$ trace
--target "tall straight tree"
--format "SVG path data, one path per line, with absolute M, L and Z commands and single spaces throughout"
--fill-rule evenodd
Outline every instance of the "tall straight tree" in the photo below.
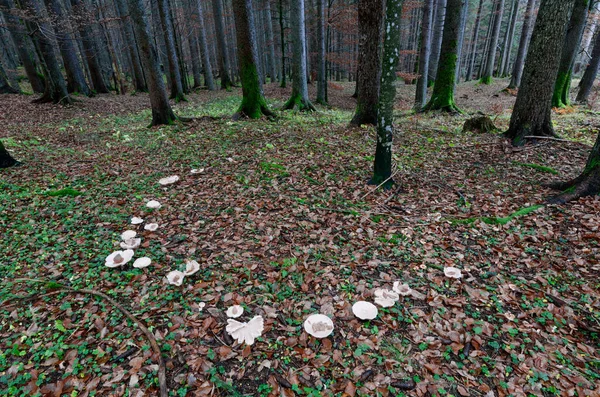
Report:
M 176 51 L 176 46 L 174 32 L 174 28 L 170 16 L 170 10 L 168 0 L 157 0 L 160 19 L 164 34 L 165 45 L 167 54 L 167 58 L 169 66 L 170 84 L 170 98 L 178 102 L 186 99 L 184 93 L 179 61 Z
M 441 49 L 446 15 L 447 0 L 436 0 L 435 14 L 434 21 L 434 26 L 432 34 L 432 44 L 429 62 L 429 70 L 428 85 L 431 86 L 435 81 Z
M 326 0 L 317 0 L 317 43 L 318 53 L 317 68 L 318 72 L 317 83 L 317 92 L 316 103 L 323 105 L 326 105 L 328 101 L 327 76 L 326 65 L 326 46 L 325 23 L 325 4 Z
M 417 81 L 414 109 L 418 111 L 424 107 L 426 103 L 428 81 L 429 59 L 431 48 L 431 29 L 433 14 L 434 0 L 424 0 L 422 22 L 420 38 L 420 46 L 418 72 L 420 75 Z
M 514 146 L 525 145 L 525 136 L 555 136 L 551 118 L 551 106 L 553 91 L 559 67 L 564 39 L 575 0 L 542 0 L 538 14 L 524 68 L 522 80 L 511 117 L 509 129 L 505 132 L 505 136 L 511 139 Z
M 312 111 L 316 110 L 312 104 L 308 96 L 307 73 L 306 39 L 304 13 L 304 0 L 291 0 L 291 21 L 293 48 L 293 61 L 292 90 L 291 96 L 282 109 L 288 110 L 297 107 L 300 111 Z
M 552 107 L 563 107 L 570 105 L 570 96 L 569 98 L 572 76 L 572 70 L 580 45 L 587 19 L 590 0 L 575 0 L 575 3 L 568 26 L 561 54 L 561 59 L 553 95 L 552 102 Z
M 359 53 L 358 60 L 357 83 L 357 104 L 354 116 L 350 123 L 354 125 L 371 124 L 375 125 L 377 122 L 377 112 L 381 67 L 381 60 L 380 45 L 382 37 L 383 17 L 383 0 L 359 0 L 358 5 Z
M 375 155 L 373 176 L 369 184 L 378 185 L 383 183 L 386 188 L 394 183 L 392 179 L 392 165 L 393 123 L 393 112 L 396 93 L 396 69 L 398 65 L 401 35 L 400 30 L 400 18 L 403 0 L 387 0 L 385 15 L 385 32 L 380 90 L 378 103 L 377 132 L 378 136 Z
M 201 76 L 202 66 L 201 58 L 198 40 L 197 28 L 201 22 L 198 13 L 198 9 L 196 6 L 197 0 L 187 0 L 188 11 L 191 16 L 191 20 L 187 18 L 184 18 L 184 23 L 186 28 L 189 33 L 188 37 L 188 43 L 192 65 L 193 85 L 192 89 L 202 87 L 202 80 Z
M 265 19 L 267 42 L 267 54 L 269 67 L 269 71 L 271 82 L 277 80 L 278 73 L 277 69 L 275 51 L 275 41 L 273 31 L 273 25 L 271 7 L 271 0 L 265 0 Z
M 517 19 L 518 15 L 518 11 L 520 4 L 520 0 L 512 0 L 512 8 L 509 23 L 505 37 L 505 41 L 503 50 L 503 54 L 501 60 L 501 66 L 499 72 L 499 77 L 504 77 L 508 75 L 513 42 Z
M 454 98 L 456 72 L 457 62 L 458 46 L 461 24 L 462 11 L 465 6 L 465 0 L 448 0 L 440 57 L 438 64 L 437 77 L 434 86 L 431 99 L 425 107 L 424 111 L 441 110 L 449 112 L 460 112 L 455 103 Z
M 10 154 L 5 148 L 2 142 L 0 140 L 0 168 L 7 168 L 15 165 L 18 163 Z
M 459 34 L 457 50 L 457 57 L 456 72 L 455 85 L 459 82 L 461 74 L 462 58 L 465 32 L 466 30 L 467 20 L 469 8 L 468 9 L 469 1 L 467 0 L 462 10 L 461 19 L 461 24 L 459 30 Z
M 208 41 L 207 41 L 204 18 L 204 13 L 202 5 L 202 0 L 197 0 L 197 4 L 199 20 L 198 32 L 199 34 L 199 43 L 201 48 L 202 62 L 204 67 L 204 71 L 205 81 L 208 89 L 212 91 L 216 89 L 213 76 L 212 68 L 210 60 L 209 51 Z
M 152 125 L 173 124 L 177 119 L 170 106 L 160 68 L 158 61 L 157 51 L 152 42 L 148 27 L 143 0 L 128 0 L 130 16 L 138 43 L 138 45 L 149 91 L 149 95 L 152 111 Z
M 518 88 L 520 84 L 526 55 L 529 43 L 531 31 L 531 27 L 533 26 L 535 6 L 536 0 L 528 0 L 524 18 L 520 40 L 516 59 L 514 63 L 510 81 L 508 89 L 514 89 Z
M 242 117 L 259 118 L 263 115 L 270 117 L 275 116 L 268 107 L 265 100 L 262 87 L 259 78 L 257 65 L 258 51 L 256 45 L 256 33 L 253 14 L 252 4 L 252 0 L 233 0 L 233 12 L 235 21 L 238 59 L 243 96 L 241 104 L 233 119 L 238 119 Z
M 484 0 L 479 0 L 479 5 L 477 10 L 476 17 L 473 29 L 470 50 L 469 59 L 466 74 L 466 81 L 470 81 L 472 79 L 475 62 L 477 57 L 477 53 L 479 33 L 481 21 L 481 17 Z
M 495 16 L 491 34 L 490 45 L 487 55 L 486 64 L 483 74 L 480 81 L 484 84 L 491 84 L 494 70 L 496 55 L 496 51 L 498 44 L 504 6 L 504 0 L 495 0 L 495 6 L 493 12 Z
M 132 64 L 135 89 L 140 92 L 146 92 L 148 89 L 145 80 L 138 51 L 132 24 L 130 20 L 128 7 L 125 0 L 115 0 L 115 2 L 118 14 L 121 20 L 121 26 L 124 33 L 125 44 Z
M 596 35 L 594 46 L 592 52 L 591 59 L 588 65 L 580 82 L 578 94 L 576 100 L 580 103 L 587 103 L 590 94 L 597 76 L 600 65 L 600 33 Z
M 225 34 L 225 28 L 223 18 L 223 9 L 222 0 L 212 0 L 213 10 L 213 17 L 214 17 L 217 45 L 220 81 L 222 89 L 228 89 L 233 85 L 229 74 L 230 64 L 227 44 Z

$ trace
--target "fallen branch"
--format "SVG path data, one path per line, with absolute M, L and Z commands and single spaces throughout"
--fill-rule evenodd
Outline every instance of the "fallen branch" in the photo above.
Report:
M 556 141 L 563 142 L 571 142 L 571 141 L 566 139 L 553 137 L 545 136 L 524 136 L 525 139 L 543 139 Z
M 394 177 L 399 171 L 399 169 L 398 169 L 394 172 L 387 178 L 373 189 L 366 193 L 358 199 L 361 200 L 362 200 L 372 193 L 379 189 L 381 187 Z
M 134 315 L 112 298 L 104 293 L 90 289 L 77 289 L 52 281 L 37 279 L 21 278 L 13 281 L 17 283 L 24 282 L 29 282 L 48 285 L 49 287 L 58 289 L 58 292 L 68 292 L 92 295 L 103 299 L 107 301 L 115 308 L 136 324 L 148 340 L 154 352 L 158 358 L 158 377 L 160 388 L 160 397 L 168 397 L 168 391 L 166 377 L 166 367 L 157 342 L 153 335 L 144 324 L 141 320 L 137 319 Z

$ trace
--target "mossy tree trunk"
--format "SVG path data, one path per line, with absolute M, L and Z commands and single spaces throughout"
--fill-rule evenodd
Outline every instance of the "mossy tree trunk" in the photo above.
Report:
M 446 16 L 444 27 L 440 57 L 431 99 L 425 107 L 424 111 L 441 110 L 449 112 L 460 112 L 454 101 L 455 82 L 456 76 L 458 46 L 461 24 L 462 11 L 466 0 L 448 0 Z
M 576 0 L 567 29 L 567 33 L 564 39 L 562 48 L 561 59 L 553 94 L 552 103 L 552 107 L 564 107 L 570 105 L 570 96 L 569 98 L 572 76 L 572 71 L 584 31 L 587 20 L 589 5 L 589 0 Z
M 152 43 L 150 34 L 148 28 L 148 23 L 144 11 L 145 10 L 143 0 L 128 0 L 128 4 L 131 20 L 132 21 L 140 52 L 140 56 L 145 73 L 148 88 L 152 111 L 152 125 L 173 124 L 177 119 L 171 108 L 167 95 L 166 90 L 158 62 L 158 55 L 156 50 Z
M 8 152 L 5 148 L 2 142 L 0 140 L 0 168 L 7 168 L 13 166 L 17 164 L 17 162 Z
M 377 111 L 381 70 L 381 56 L 380 45 L 382 37 L 383 17 L 383 0 L 359 0 L 358 5 L 359 53 L 358 56 L 358 66 L 356 86 L 357 92 L 357 103 L 355 113 L 350 123 L 354 125 L 370 124 L 375 125 L 377 122 Z
M 558 204 L 562 204 L 582 197 L 596 195 L 600 194 L 600 132 L 588 158 L 587 163 L 581 175 L 571 181 L 555 183 L 547 185 L 547 186 L 557 190 L 562 190 L 563 192 L 557 196 L 550 199 L 550 203 Z
M 490 42 L 490 47 L 487 56 L 486 67 L 482 76 L 480 82 L 484 84 L 491 84 L 495 65 L 496 51 L 498 44 L 501 26 L 503 12 L 504 6 L 504 0 L 495 0 L 495 7 L 493 12 L 495 16 L 494 23 L 492 29 L 492 34 Z
M 323 105 L 327 105 L 328 99 L 326 60 L 326 45 L 325 22 L 325 4 L 326 0 L 317 0 L 317 38 L 318 54 L 317 67 L 318 71 L 317 84 L 317 92 L 316 103 Z
M 236 30 L 238 61 L 239 65 L 243 96 L 242 102 L 234 118 L 247 117 L 256 119 L 264 115 L 270 117 L 274 116 L 267 106 L 258 74 L 257 63 L 256 33 L 254 23 L 252 4 L 252 0 L 233 0 L 233 7 Z
M 580 103 L 585 103 L 587 102 L 597 76 L 600 65 L 600 33 L 595 35 L 596 36 L 591 58 L 590 62 L 587 67 L 581 80 L 579 87 L 579 91 L 576 100 Z
M 504 135 L 512 140 L 513 146 L 520 146 L 525 144 L 525 136 L 555 136 L 551 118 L 551 105 L 553 93 L 561 57 L 561 53 L 567 26 L 575 0 L 542 0 L 530 44 L 523 72 L 522 82 L 514 105 L 509 128 Z
M 376 185 L 384 183 L 384 187 L 388 188 L 394 183 L 392 179 L 392 163 L 393 125 L 393 112 L 396 93 L 396 69 L 398 62 L 401 36 L 400 31 L 400 17 L 402 9 L 403 0 L 387 0 L 387 4 L 385 16 L 385 34 L 380 89 L 378 104 L 377 129 L 377 143 L 374 164 L 374 172 L 370 183 Z
M 283 107 L 284 110 L 289 110 L 296 107 L 301 111 L 312 111 L 316 110 L 308 97 L 307 68 L 306 43 L 305 38 L 304 5 L 304 0 L 291 0 L 291 20 L 293 48 L 293 62 L 292 91 L 291 96 Z
M 537 0 L 528 0 L 523 22 L 522 30 L 516 58 L 512 68 L 511 78 L 508 89 L 515 89 L 519 87 L 521 82 L 523 67 L 528 48 L 531 30 L 531 26 L 533 26 L 534 16 L 534 8 Z
M 423 17 L 420 38 L 420 46 L 418 72 L 420 75 L 417 81 L 414 109 L 420 111 L 425 106 L 426 102 L 428 82 L 428 78 L 429 60 L 431 49 L 432 28 L 433 16 L 434 0 L 425 0 L 423 7 Z

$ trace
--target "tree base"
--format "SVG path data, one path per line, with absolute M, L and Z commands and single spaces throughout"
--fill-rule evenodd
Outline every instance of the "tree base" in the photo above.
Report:
M 479 81 L 480 84 L 490 85 L 492 82 L 492 77 L 490 76 L 483 76 Z
M 590 172 L 584 173 L 578 177 L 570 181 L 564 182 L 556 182 L 542 185 L 555 190 L 560 190 L 564 192 L 556 196 L 549 198 L 548 201 L 551 204 L 564 204 L 583 197 L 592 196 L 600 194 L 600 168 L 597 167 Z
M 19 165 L 20 163 L 13 158 L 5 149 L 1 142 L 0 143 L 0 168 L 6 168 Z
M 258 119 L 264 116 L 271 120 L 276 118 L 276 116 L 267 106 L 261 106 L 255 109 L 248 109 L 242 106 L 232 117 L 232 121 L 238 121 L 242 119 Z
M 367 185 L 373 186 L 377 186 L 381 185 L 380 187 L 384 190 L 390 190 L 395 184 L 395 182 L 393 178 L 385 177 L 374 175 L 367 183 Z
M 297 107 L 299 111 L 316 111 L 316 109 L 312 103 L 308 99 L 304 99 L 299 96 L 292 96 L 284 105 L 281 110 L 291 110 Z
M 515 146 L 524 146 L 526 142 L 526 137 L 536 136 L 541 137 L 545 137 L 560 138 L 554 131 L 552 125 L 548 123 L 545 123 L 537 128 L 533 128 L 528 125 L 510 128 L 502 135 L 505 137 L 511 139 L 512 145 Z
M 498 130 L 492 121 L 488 116 L 483 115 L 481 116 L 477 116 L 466 120 L 463 126 L 463 132 L 489 133 L 492 133 Z

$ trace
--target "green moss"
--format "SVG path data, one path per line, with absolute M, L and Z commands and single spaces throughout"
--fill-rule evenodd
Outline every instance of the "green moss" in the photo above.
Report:
M 552 107 L 560 108 L 568 106 L 563 100 L 565 96 L 565 89 L 568 83 L 570 86 L 570 73 L 559 72 L 555 85 L 552 100 Z M 568 98 L 568 93 L 566 95 Z
M 489 85 L 492 83 L 492 77 L 490 76 L 483 76 L 480 80 L 479 82 L 482 84 Z
M 83 193 L 71 188 L 65 188 L 63 189 L 50 191 L 46 192 L 47 197 L 48 196 L 55 197 L 62 197 L 67 196 L 76 197 L 82 195 Z
M 464 219 L 459 219 L 449 220 L 454 224 L 471 224 L 479 220 L 487 224 L 492 225 L 504 225 L 508 223 L 516 218 L 526 215 L 538 209 L 543 207 L 543 205 L 533 205 L 535 206 L 526 207 L 519 210 L 505 217 L 476 217 Z
M 556 175 L 558 174 L 558 171 L 550 167 L 540 165 L 531 163 L 527 163 L 513 162 L 513 164 L 524 167 L 532 168 L 539 171 Z

